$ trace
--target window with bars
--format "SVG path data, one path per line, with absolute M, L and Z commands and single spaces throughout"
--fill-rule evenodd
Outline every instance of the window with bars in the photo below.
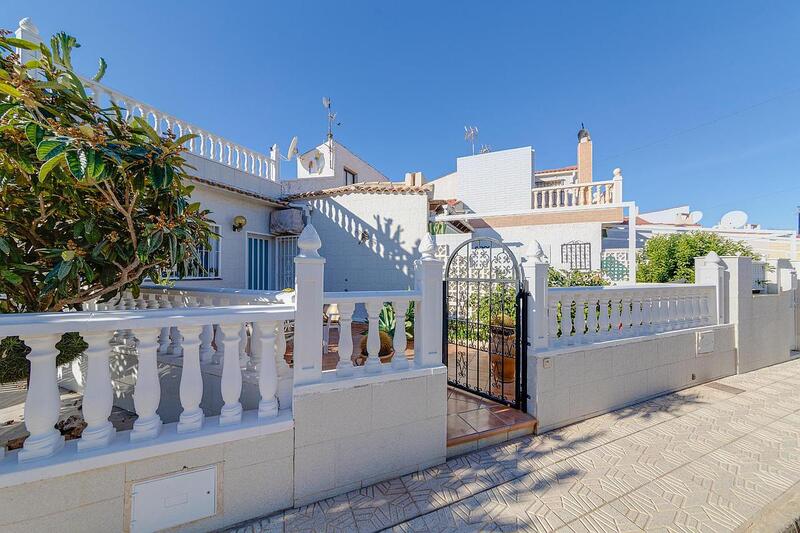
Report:
M 297 244 L 298 236 L 284 236 L 275 238 L 276 246 L 276 279 L 277 285 L 276 289 L 281 290 L 287 288 L 294 288 L 295 284 L 295 269 L 294 260 L 298 251 Z
M 585 242 L 572 241 L 561 245 L 561 261 L 569 270 L 586 271 L 591 271 L 591 243 Z
M 209 247 L 202 246 L 198 247 L 199 264 L 189 271 L 184 279 L 217 279 L 221 277 L 221 233 L 219 225 L 211 225 L 212 232 L 220 236 L 219 238 L 213 238 L 209 239 Z

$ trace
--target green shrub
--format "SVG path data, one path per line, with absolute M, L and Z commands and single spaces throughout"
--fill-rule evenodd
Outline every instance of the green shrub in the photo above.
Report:
M 759 255 L 748 245 L 710 232 L 697 231 L 689 233 L 662 235 L 652 237 L 646 241 L 644 249 L 637 257 L 637 282 L 652 283 L 684 282 L 689 283 L 694 283 L 694 258 L 704 256 L 713 251 L 722 256 L 742 255 L 760 259 Z
M 27 379 L 30 371 L 30 364 L 26 357 L 30 350 L 19 337 L 6 337 L 0 341 L 0 383 L 7 383 Z M 55 347 L 59 351 L 56 362 L 59 366 L 70 362 L 83 353 L 88 346 L 78 333 L 65 333 Z

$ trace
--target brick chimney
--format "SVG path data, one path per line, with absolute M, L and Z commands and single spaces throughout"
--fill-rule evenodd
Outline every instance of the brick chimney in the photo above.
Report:
M 578 183 L 588 183 L 592 182 L 592 141 L 588 130 L 582 124 L 578 134 L 577 158 L 578 178 Z

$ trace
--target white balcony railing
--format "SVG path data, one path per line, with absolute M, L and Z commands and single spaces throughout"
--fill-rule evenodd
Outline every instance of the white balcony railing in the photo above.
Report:
M 546 187 L 537 187 L 532 190 L 532 209 L 537 210 L 574 207 L 617 205 L 622 203 L 622 177 L 616 168 L 614 179 L 605 181 Z
M 348 377 L 354 374 L 354 365 L 349 355 L 353 353 L 352 319 L 356 304 L 364 304 L 368 318 L 368 326 L 366 347 L 367 351 L 367 358 L 364 364 L 364 373 L 381 373 L 383 364 L 380 360 L 379 315 L 385 304 L 391 305 L 395 314 L 396 326 L 392 336 L 393 355 L 390 363 L 385 364 L 396 370 L 407 370 L 410 366 L 407 356 L 407 341 L 405 327 L 405 317 L 411 303 L 415 301 L 417 308 L 422 301 L 422 294 L 419 290 L 407 291 L 359 292 L 325 292 L 323 300 L 324 304 L 337 306 L 340 331 L 338 349 L 340 357 L 336 370 L 337 376 Z M 415 320 L 415 338 L 423 326 L 419 321 Z
M 54 427 L 59 418 L 60 406 L 56 361 L 58 351 L 55 347 L 65 332 L 78 332 L 86 343 L 87 374 L 81 411 L 87 425 L 72 452 L 105 448 L 115 442 L 116 448 L 160 437 L 163 423 L 157 411 L 161 396 L 158 361 L 159 353 L 178 354 L 182 359 L 179 398 L 182 409 L 174 431 L 180 434 L 199 431 L 207 424 L 235 427 L 242 423 L 243 411 L 240 401 L 242 386 L 239 346 L 247 338 L 255 360 L 251 363 L 258 375 L 259 402 L 256 416 L 259 420 L 274 418 L 278 413 L 277 388 L 276 337 L 280 324 L 295 317 L 295 306 L 287 304 L 183 308 L 164 298 L 142 296 L 136 299 L 128 295 L 114 303 L 100 305 L 105 310 L 63 313 L 25 313 L 0 317 L 0 337 L 19 336 L 31 350 L 27 357 L 31 364 L 30 379 L 24 410 L 25 427 L 30 433 L 17 457 L 20 463 L 56 454 L 64 445 L 64 438 Z M 114 402 L 109 359 L 111 347 L 125 345 L 135 349 L 138 358 L 133 399 L 138 417 L 130 431 L 117 433 L 109 420 Z M 200 404 L 203 394 L 202 360 L 211 352 L 211 324 L 217 324 L 216 344 L 223 352 L 220 386 L 224 404 L 219 416 L 207 420 Z M 197 302 L 187 299 L 189 307 Z
M 112 102 L 121 108 L 127 120 L 135 116 L 141 117 L 162 135 L 169 130 L 179 137 L 186 134 L 194 134 L 198 137 L 187 141 L 186 146 L 189 152 L 195 155 L 253 175 L 273 181 L 278 179 L 279 156 L 275 154 L 268 155 L 250 149 L 181 119 L 102 84 L 80 76 L 87 91 L 101 107 L 106 107 Z M 22 21 L 17 33 L 18 37 L 34 42 L 43 42 L 37 28 L 25 20 Z M 38 52 L 21 51 L 23 59 Z
M 616 287 L 582 287 L 548 288 L 547 293 L 549 346 L 554 347 L 597 342 L 617 338 L 651 334 L 714 324 L 716 315 L 715 287 L 691 284 L 654 284 Z

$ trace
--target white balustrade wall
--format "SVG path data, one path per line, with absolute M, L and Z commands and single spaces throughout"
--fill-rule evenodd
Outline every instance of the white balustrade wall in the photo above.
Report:
M 280 176 L 280 156 L 275 145 L 269 155 L 252 150 L 167 113 L 90 79 L 79 76 L 89 94 L 101 108 L 109 107 L 112 103 L 120 108 L 126 120 L 131 120 L 135 117 L 141 117 L 160 134 L 166 134 L 168 130 L 178 137 L 192 133 L 198 137 L 186 141 L 185 146 L 189 152 L 196 155 L 271 181 L 278 181 Z M 16 36 L 34 42 L 43 42 L 35 26 L 20 26 Z M 18 50 L 24 61 L 38 53 L 25 50 Z
M 548 338 L 550 347 L 585 344 L 618 338 L 647 335 L 715 324 L 716 308 L 715 299 L 716 291 L 714 286 L 689 284 L 660 284 L 648 285 L 639 284 L 632 286 L 548 288 L 547 293 Z
M 622 199 L 622 174 L 616 174 L 613 180 L 545 187 L 535 187 L 532 192 L 532 208 L 536 210 L 545 209 L 586 206 L 621 205 Z
M 294 316 L 294 306 L 286 304 L 239 306 L 197 307 L 190 297 L 186 309 L 165 298 L 133 297 L 127 295 L 111 303 L 98 305 L 99 310 L 67 313 L 31 313 L 3 316 L 0 322 L 0 337 L 19 336 L 31 350 L 27 357 L 31 364 L 30 382 L 25 403 L 25 425 L 30 434 L 17 456 L 19 463 L 51 456 L 62 448 L 65 440 L 54 427 L 60 416 L 60 405 L 56 361 L 58 351 L 55 346 L 66 332 L 78 332 L 87 344 L 88 371 L 82 406 L 86 427 L 77 445 L 78 451 L 108 447 L 114 439 L 116 431 L 109 421 L 113 405 L 113 394 L 109 369 L 109 357 L 114 346 L 125 345 L 135 348 L 138 355 L 134 400 L 137 417 L 132 430 L 116 438 L 127 439 L 132 443 L 159 438 L 162 422 L 157 410 L 161 394 L 157 360 L 159 353 L 168 350 L 182 355 L 183 363 L 180 384 L 180 401 L 183 411 L 177 424 L 178 434 L 201 430 L 208 423 L 236 426 L 242 422 L 242 408 L 239 402 L 242 381 L 238 350 L 241 334 L 251 323 L 258 333 L 250 339 L 254 351 L 261 355 L 258 367 L 261 399 L 257 415 L 261 420 L 277 416 L 276 380 L 277 374 L 276 335 L 283 323 Z M 225 407 L 217 421 L 206 421 L 200 403 L 203 393 L 201 359 L 209 341 L 207 326 L 216 323 L 221 332 L 216 341 L 226 347 L 221 384 Z

